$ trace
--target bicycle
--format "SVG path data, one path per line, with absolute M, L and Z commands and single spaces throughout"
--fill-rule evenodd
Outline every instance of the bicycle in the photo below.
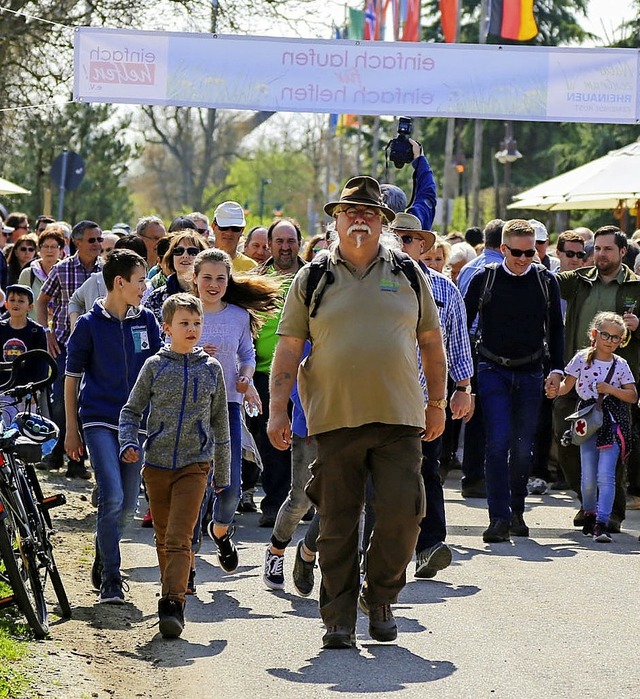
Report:
M 0 580 L 11 587 L 13 594 L 0 600 L 0 608 L 17 605 L 37 638 L 45 638 L 49 631 L 48 614 L 45 592 L 49 579 L 57 598 L 61 617 L 65 619 L 71 618 L 72 610 L 54 556 L 51 538 L 53 531 L 49 510 L 66 502 L 64 494 L 44 497 L 33 463 L 21 458 L 20 454 L 37 444 L 56 439 L 59 434 L 56 425 L 40 414 L 35 398 L 37 393 L 53 383 L 57 375 L 56 363 L 45 350 L 31 350 L 19 356 L 12 362 L 0 363 L 0 372 L 10 370 L 11 376 L 8 382 L 0 386 L 0 396 L 8 400 L 4 406 L 17 406 L 25 399 L 26 410 L 17 413 L 8 428 L 4 419 L 0 420 L 0 555 L 5 568 L 0 573 Z

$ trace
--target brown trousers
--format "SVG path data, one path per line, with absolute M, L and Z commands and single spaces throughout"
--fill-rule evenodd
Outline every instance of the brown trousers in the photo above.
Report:
M 412 557 L 419 532 L 419 524 L 425 513 L 425 495 L 421 472 L 422 451 L 418 427 L 372 423 L 360 427 L 340 429 L 316 435 L 318 452 L 317 460 L 310 466 L 311 478 L 306 487 L 306 494 L 316 506 L 320 517 L 320 528 L 317 543 L 322 579 L 320 594 L 320 611 L 326 627 L 336 625 L 355 628 L 359 587 L 358 530 L 364 503 L 366 481 L 371 476 L 376 523 L 368 547 L 364 596 L 369 605 L 395 602 L 406 581 L 406 568 Z
M 209 462 L 198 462 L 176 470 L 168 470 L 144 466 L 143 471 L 154 527 L 162 588 L 162 598 L 170 598 L 184 603 L 191 562 L 191 546 L 194 527 L 198 518 L 205 491 L 210 466 Z

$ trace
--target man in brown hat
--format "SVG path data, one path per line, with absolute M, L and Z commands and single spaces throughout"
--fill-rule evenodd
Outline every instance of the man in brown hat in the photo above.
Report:
M 452 420 L 469 419 L 473 413 L 471 390 L 471 377 L 473 373 L 473 364 L 464 303 L 462 296 L 453 282 L 443 275 L 427 267 L 420 259 L 420 255 L 430 249 L 435 241 L 435 235 L 430 231 L 422 230 L 422 224 L 416 216 L 406 213 L 398 213 L 389 228 L 401 239 L 403 249 L 421 268 L 429 280 L 440 318 L 450 380 L 450 412 Z M 446 528 L 444 497 L 440 474 L 440 461 L 442 449 L 442 436 L 434 440 L 422 443 L 422 472 L 426 496 L 426 514 L 420 524 L 420 533 L 416 546 L 415 578 L 432 578 L 441 570 L 449 566 L 452 559 L 451 551 L 445 542 Z M 425 380 L 421 374 L 421 384 Z
M 383 221 L 392 222 L 396 214 L 382 203 L 379 183 L 370 177 L 360 176 L 348 180 L 339 200 L 328 203 L 324 211 L 335 218 L 338 243 L 328 251 L 327 268 L 315 291 L 312 314 L 305 295 L 311 266 L 303 267 L 295 278 L 285 304 L 278 331 L 280 338 L 272 366 L 269 436 L 275 448 L 288 449 L 292 437 L 287 404 L 296 376 L 310 434 L 316 437 L 318 453 L 306 491 L 320 514 L 320 534 L 317 542 L 322 579 L 319 608 L 327 630 L 323 638 L 324 648 L 348 648 L 354 646 L 357 605 L 369 615 L 369 633 L 375 641 L 394 641 L 398 630 L 390 607 L 405 583 L 406 568 L 412 557 L 424 511 L 420 439 L 435 440 L 444 428 L 446 365 L 437 310 L 425 276 L 415 269 L 415 288 L 393 252 L 380 243 Z M 363 505 L 365 486 L 370 476 L 373 487 L 373 501 L 376 523 L 368 548 L 366 577 L 359 597 L 358 528 Z M 426 409 L 418 377 L 418 343 L 430 396 Z M 306 339 L 312 342 L 311 354 L 298 367 Z M 317 295 L 322 291 L 322 304 L 318 304 Z

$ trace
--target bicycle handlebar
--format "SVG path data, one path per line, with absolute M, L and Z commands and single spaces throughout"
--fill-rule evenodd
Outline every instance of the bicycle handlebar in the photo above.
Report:
M 40 349 L 34 349 L 17 356 L 12 362 L 0 362 L 0 371 L 11 371 L 11 377 L 7 383 L 0 385 L 0 395 L 12 397 L 19 399 L 49 386 L 53 384 L 58 375 L 58 369 L 55 361 L 47 351 Z M 30 375 L 35 374 L 35 380 L 30 380 Z M 46 371 L 46 375 L 43 379 L 39 377 Z

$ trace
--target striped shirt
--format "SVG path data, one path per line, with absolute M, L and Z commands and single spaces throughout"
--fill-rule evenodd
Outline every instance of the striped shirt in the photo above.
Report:
M 440 319 L 442 335 L 447 358 L 448 370 L 451 379 L 455 382 L 470 378 L 473 374 L 473 363 L 470 342 L 467 329 L 466 310 L 462 296 L 454 283 L 443 275 L 421 264 L 421 268 L 430 283 Z M 420 362 L 420 381 L 426 396 L 426 382 Z
M 70 334 L 70 326 L 68 314 L 69 302 L 73 294 L 92 274 L 102 269 L 102 261 L 98 256 L 93 266 L 88 269 L 84 267 L 76 254 L 57 263 L 51 270 L 48 277 L 42 286 L 41 292 L 52 298 L 53 308 L 53 332 L 59 344 L 66 345 Z

